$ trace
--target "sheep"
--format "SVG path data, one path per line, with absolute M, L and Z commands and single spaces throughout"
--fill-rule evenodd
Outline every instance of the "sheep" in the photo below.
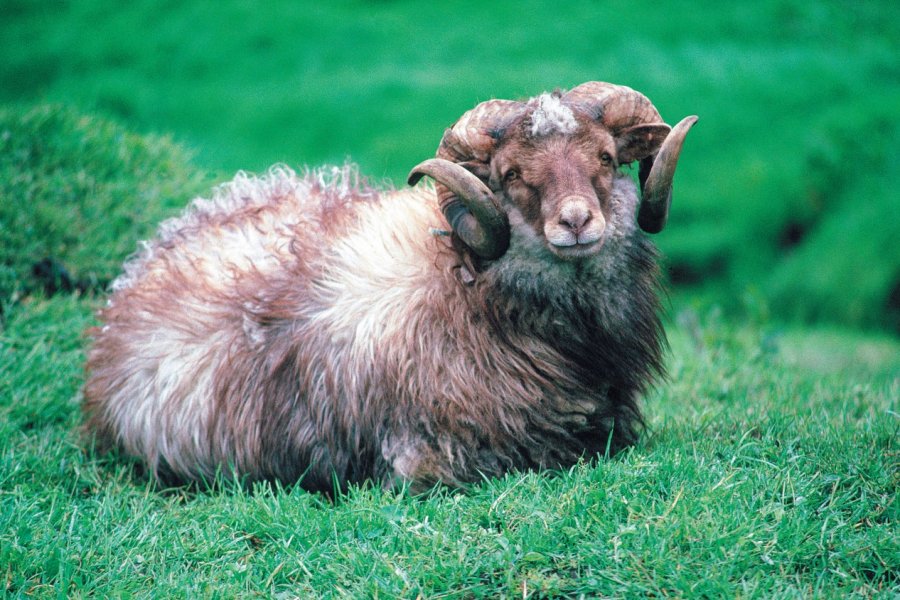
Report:
M 378 189 L 369 185 L 353 166 L 295 172 L 281 165 L 258 177 L 242 173 L 161 226 L 155 238 L 126 263 L 90 337 L 83 405 L 85 432 L 100 451 L 115 448 L 144 462 L 154 476 L 165 482 L 207 481 L 223 470 L 247 481 L 275 480 L 326 493 L 368 480 L 422 490 L 439 483 L 455 487 L 520 469 L 556 469 L 633 444 L 644 426 L 638 398 L 663 376 L 664 331 L 661 325 L 657 252 L 644 232 L 657 233 L 667 220 L 674 169 L 693 116 L 670 128 L 645 96 L 625 86 L 590 82 L 523 101 L 489 100 L 466 112 L 443 136 L 436 154 L 411 170 L 408 189 Z M 619 167 L 639 161 L 640 198 L 634 180 Z M 426 175 L 435 185 L 415 186 Z

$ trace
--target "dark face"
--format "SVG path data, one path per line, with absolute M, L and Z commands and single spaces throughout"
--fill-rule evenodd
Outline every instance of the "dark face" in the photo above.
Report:
M 610 218 L 609 199 L 618 162 L 615 138 L 601 125 L 584 118 L 580 120 L 577 131 L 569 134 L 553 133 L 541 136 L 530 136 L 523 128 L 516 128 L 516 134 L 504 141 L 492 158 L 490 184 L 493 189 L 501 192 L 505 200 L 522 214 L 524 219 L 543 240 L 548 250 L 556 256 L 567 260 L 584 258 L 597 254 L 603 246 L 606 225 Z

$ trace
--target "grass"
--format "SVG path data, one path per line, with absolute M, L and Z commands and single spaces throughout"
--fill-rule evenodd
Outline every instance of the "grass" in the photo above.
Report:
M 138 135 L 113 122 L 83 114 L 59 105 L 39 105 L 25 109 L 0 109 L 0 306 L 31 292 L 40 284 L 31 275 L 36 263 L 52 258 L 58 269 L 64 269 L 72 284 L 103 287 L 119 273 L 123 258 L 136 250 L 137 241 L 151 236 L 158 222 L 183 207 L 195 192 L 208 191 L 209 183 L 192 164 L 188 153 L 165 137 Z M 60 282 L 44 277 L 43 284 L 60 286 Z
M 363 485 L 332 502 L 296 489 L 260 485 L 249 490 L 224 483 L 210 490 L 158 489 L 129 461 L 85 452 L 77 433 L 86 329 L 104 298 L 76 293 L 46 299 L 35 289 L 7 304 L 0 332 L 0 591 L 10 597 L 160 596 L 165 597 L 595 597 L 599 596 L 888 597 L 900 594 L 898 528 L 900 343 L 893 337 L 838 328 L 799 329 L 776 324 L 764 297 L 747 295 L 741 326 L 699 302 L 680 302 L 668 327 L 672 343 L 669 381 L 646 400 L 651 429 L 636 447 L 610 460 L 591 460 L 562 473 L 516 473 L 460 491 L 438 489 L 420 498 Z M 98 203 L 130 216 L 114 235 L 87 219 L 81 236 L 55 250 L 82 273 L 131 250 L 138 236 L 179 201 L 178 196 L 203 181 L 168 141 L 138 137 L 110 123 L 57 107 L 38 107 L 6 116 L 7 144 L 32 151 L 11 153 L 20 176 L 3 184 L 32 194 L 17 226 L 8 229 L 6 255 L 20 261 L 37 244 L 57 239 L 48 223 L 76 223 Z M 55 190 L 73 189 L 88 176 L 94 183 L 56 202 L 73 207 L 64 219 L 51 209 Z M 23 222 L 46 230 L 45 239 L 18 235 Z M 145 214 L 140 211 L 128 188 L 151 195 Z
M 112 8 L 105 0 L 70 3 L 9 0 L 0 24 L 0 292 L 0 595 L 7 597 L 603 597 L 897 597 L 900 593 L 900 446 L 900 341 L 889 333 L 900 324 L 900 260 L 893 180 L 897 178 L 900 13 L 894 3 L 766 1 L 727 8 L 679 1 L 638 7 L 622 1 L 561 7 L 528 2 L 437 4 L 340 2 L 313 6 L 282 2 L 267 12 L 242 2 L 224 2 L 210 12 L 200 3 L 138 1 Z M 563 473 L 515 473 L 458 491 L 439 489 L 420 497 L 365 485 L 334 501 L 296 489 L 273 486 L 157 489 L 132 462 L 85 452 L 77 434 L 85 338 L 103 296 L 77 293 L 46 298 L 30 274 L 35 262 L 53 257 L 79 282 L 104 282 L 158 222 L 233 169 L 356 159 L 370 175 L 400 180 L 407 167 L 433 151 L 443 127 L 475 102 L 492 96 L 517 97 L 590 79 L 623 82 L 649 93 L 669 121 L 696 111 L 702 118 L 684 152 L 671 226 L 659 239 L 677 287 L 669 322 L 669 379 L 645 400 L 651 428 L 637 446 L 612 459 L 587 461 Z
M 705 292 L 734 315 L 748 286 L 762 293 L 778 316 L 900 331 L 900 221 L 894 218 L 900 137 L 895 107 L 900 103 L 900 9 L 896 2 L 769 0 L 726 7 L 717 2 L 570 2 L 564 7 L 532 1 L 434 3 L 345 1 L 314 4 L 281 1 L 262 8 L 239 0 L 215 4 L 138 0 L 123 7 L 105 0 L 58 2 L 6 1 L 0 27 L 0 102 L 29 103 L 49 101 L 77 106 L 83 113 L 109 115 L 142 133 L 173 132 L 177 141 L 197 150 L 199 164 L 225 178 L 238 169 L 260 171 L 277 161 L 295 165 L 354 160 L 376 180 L 386 177 L 400 183 L 410 167 L 434 152 L 444 128 L 475 103 L 492 97 L 516 98 L 595 79 L 627 84 L 648 94 L 670 123 L 692 113 L 702 117 L 687 143 L 680 167 L 670 227 L 658 238 L 677 286 Z
M 900 592 L 898 526 L 900 344 L 894 339 L 836 329 L 781 331 L 764 322 L 735 328 L 715 314 L 682 313 L 670 327 L 670 381 L 647 400 L 651 432 L 634 448 L 613 459 L 587 462 L 562 473 L 517 473 L 461 491 L 439 490 L 419 498 L 369 487 L 355 488 L 334 503 L 299 490 L 260 485 L 251 490 L 158 490 L 127 462 L 84 453 L 76 434 L 83 345 L 82 333 L 99 301 L 71 296 L 29 300 L 14 313 L 0 337 L 0 566 L 0 589 L 10 596 L 115 597 L 150 594 L 162 597 L 579 597 L 615 596 L 764 597 L 889 597 Z

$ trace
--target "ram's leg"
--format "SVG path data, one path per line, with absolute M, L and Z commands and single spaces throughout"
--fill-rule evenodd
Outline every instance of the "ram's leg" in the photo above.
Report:
M 402 436 L 404 437 L 389 437 L 382 445 L 384 459 L 390 467 L 382 479 L 386 487 L 397 487 L 408 484 L 412 493 L 420 493 L 428 490 L 438 484 L 453 486 L 462 486 L 465 478 L 461 476 L 463 464 L 456 464 L 450 453 L 441 451 L 423 438 Z

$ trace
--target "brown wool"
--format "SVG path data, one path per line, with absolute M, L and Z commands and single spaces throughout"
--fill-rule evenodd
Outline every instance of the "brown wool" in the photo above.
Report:
M 381 482 L 408 481 L 418 490 L 439 482 L 454 486 L 517 469 L 565 467 L 589 456 L 633 444 L 641 425 L 638 398 L 662 373 L 656 251 L 634 220 L 648 202 L 668 201 L 673 161 L 667 179 L 653 174 L 641 200 L 632 179 L 616 171 L 616 157 L 653 163 L 669 130 L 647 100 L 626 88 L 593 83 L 528 102 L 490 101 L 469 112 L 446 134 L 436 160 L 416 168 L 437 179 L 435 188 L 423 186 L 399 191 L 368 188 L 351 166 L 298 174 L 281 166 L 258 178 L 243 173 L 168 222 L 126 266 L 91 337 L 84 394 L 85 433 L 102 449 L 115 447 L 144 461 L 156 475 L 168 481 L 200 480 L 231 470 L 248 480 L 273 479 L 320 491 L 372 478 Z M 434 235 L 454 225 L 453 236 Z

